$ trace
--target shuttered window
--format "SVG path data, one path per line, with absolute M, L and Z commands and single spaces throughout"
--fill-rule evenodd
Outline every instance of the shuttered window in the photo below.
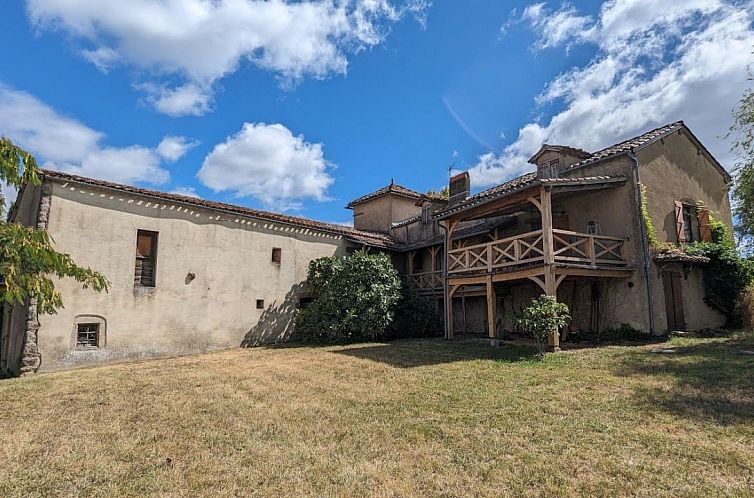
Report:
M 135 267 L 134 282 L 134 286 L 149 287 L 154 287 L 156 280 L 156 258 L 158 233 L 144 230 L 137 231 L 137 241 Z
M 710 214 L 708 209 L 702 207 L 699 208 L 697 213 L 698 221 L 699 225 L 700 237 L 702 241 L 712 241 L 711 229 L 710 224 Z
M 680 201 L 675 201 L 675 215 L 677 239 L 678 243 L 688 243 L 701 240 L 712 240 L 709 231 L 709 213 L 708 211 L 689 204 L 685 204 Z

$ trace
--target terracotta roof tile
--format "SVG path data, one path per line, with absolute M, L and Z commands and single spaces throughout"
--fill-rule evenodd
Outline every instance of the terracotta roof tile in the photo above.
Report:
M 350 209 L 359 204 L 388 194 L 393 194 L 414 199 L 420 199 L 424 195 L 417 192 L 397 184 L 390 182 L 392 183 L 375 191 L 360 197 L 350 202 L 346 207 Z
M 340 235 L 359 243 L 382 248 L 390 248 L 399 244 L 395 239 L 385 234 L 360 230 L 346 226 L 322 222 L 306 218 L 260 210 L 187 196 L 157 191 L 64 173 L 50 170 L 41 170 L 40 174 L 44 177 L 73 182 L 122 191 L 131 194 L 140 195 L 202 207 L 219 210 L 263 220 L 309 228 Z

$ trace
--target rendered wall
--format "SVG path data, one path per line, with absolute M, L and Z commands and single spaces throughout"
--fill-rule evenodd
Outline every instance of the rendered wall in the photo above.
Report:
M 280 224 L 238 217 L 227 213 L 130 195 L 116 191 L 54 183 L 49 228 L 59 250 L 70 253 L 77 262 L 102 272 L 113 283 L 109 293 L 98 294 L 81 288 L 70 280 L 55 282 L 62 293 L 66 307 L 56 315 L 40 317 L 39 347 L 42 353 L 42 370 L 51 370 L 120 359 L 202 352 L 214 349 L 286 340 L 292 333 L 292 312 L 297 308 L 309 261 L 315 258 L 345 253 L 345 242 L 338 236 Z M 134 272 L 136 234 L 139 229 L 159 232 L 155 288 L 134 288 Z M 106 321 L 106 347 L 94 351 L 76 351 L 74 323 L 78 315 L 97 315 Z M 272 247 L 282 248 L 282 264 L 271 263 Z M 264 299 L 264 310 L 256 309 L 256 299 Z

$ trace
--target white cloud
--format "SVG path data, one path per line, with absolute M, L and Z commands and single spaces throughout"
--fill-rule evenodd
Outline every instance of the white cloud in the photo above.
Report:
M 329 173 L 331 165 L 325 160 L 321 144 L 306 143 L 302 135 L 294 136 L 290 130 L 281 124 L 245 123 L 240 131 L 215 147 L 206 157 L 197 176 L 202 183 L 215 191 L 232 191 L 236 196 L 257 198 L 269 207 L 286 210 L 299 208 L 301 199 L 310 198 L 318 200 L 327 200 L 327 188 L 334 182 Z
M 92 129 L 72 118 L 64 116 L 28 93 L 12 89 L 0 84 L 0 121 L 3 127 L 3 133 L 16 143 L 36 156 L 40 164 L 46 168 L 125 183 L 145 182 L 152 184 L 160 184 L 169 180 L 169 172 L 162 167 L 160 155 L 155 149 L 138 145 L 123 147 L 110 147 L 102 144 L 104 134 Z
M 178 186 L 169 193 L 181 195 L 189 197 L 193 197 L 200 198 L 200 196 L 194 187 L 186 186 Z
M 565 3 L 561 8 L 554 12 L 546 8 L 545 2 L 527 6 L 522 13 L 522 19 L 529 22 L 535 31 L 539 33 L 539 37 L 536 43 L 537 48 L 542 49 L 568 43 L 586 36 L 585 30 L 592 22 L 592 18 L 588 16 L 578 16 L 575 6 Z
M 103 73 L 107 73 L 112 65 L 120 59 L 119 54 L 111 48 L 103 46 L 93 50 L 85 49 L 80 52 L 82 56 L 93 64 Z
M 733 166 L 728 143 L 722 138 L 732 122 L 731 112 L 747 87 L 747 66 L 753 62 L 754 32 L 752 28 L 754 1 L 744 4 L 710 0 L 693 0 L 667 3 L 660 9 L 652 0 L 611 0 L 602 5 L 598 18 L 585 28 L 588 33 L 580 42 L 597 45 L 597 55 L 586 65 L 572 69 L 550 81 L 537 100 L 539 104 L 561 104 L 561 110 L 542 122 L 530 122 L 521 127 L 517 139 L 498 154 L 484 154 L 469 171 L 476 186 L 496 183 L 531 169 L 526 160 L 545 142 L 565 144 L 595 150 L 663 124 L 683 119 L 726 167 Z M 571 42 L 562 40 L 560 47 Z
M 184 156 L 187 151 L 199 144 L 199 143 L 182 136 L 165 136 L 156 148 L 156 152 L 165 160 L 170 162 L 174 162 Z
M 345 74 L 348 63 L 347 55 L 378 44 L 384 40 L 390 25 L 408 13 L 421 17 L 428 4 L 426 0 L 312 0 L 299 2 L 251 0 L 131 0 L 127 2 L 112 0 L 26 0 L 29 18 L 38 27 L 63 30 L 93 47 L 86 56 L 96 64 L 105 64 L 94 55 L 107 48 L 108 62 L 111 55 L 145 70 L 156 69 L 159 73 L 177 75 L 184 80 L 178 89 L 164 90 L 165 95 L 150 95 L 158 111 L 174 115 L 201 114 L 208 111 L 213 83 L 236 70 L 242 62 L 248 61 L 279 76 L 287 85 L 306 77 L 324 78 L 331 74 Z
M 5 211 L 1 213 L 4 217 L 11 205 L 15 201 L 17 194 L 17 189 L 4 183 L 5 182 L 0 181 L 0 198 L 3 198 Z

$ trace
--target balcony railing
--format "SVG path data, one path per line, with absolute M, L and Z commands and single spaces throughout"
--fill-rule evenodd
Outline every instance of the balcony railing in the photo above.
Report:
M 407 275 L 406 279 L 410 287 L 419 291 L 434 291 L 443 289 L 444 280 L 442 271 L 416 273 L 411 275 Z
M 448 252 L 448 274 L 455 274 L 466 272 L 485 272 L 490 273 L 507 270 L 519 266 L 529 266 L 539 263 L 544 263 L 544 239 L 542 229 L 473 246 L 453 249 Z M 593 267 L 624 267 L 629 263 L 624 252 L 626 248 L 626 238 L 587 234 L 557 229 L 553 229 L 553 254 L 555 263 L 568 263 Z

